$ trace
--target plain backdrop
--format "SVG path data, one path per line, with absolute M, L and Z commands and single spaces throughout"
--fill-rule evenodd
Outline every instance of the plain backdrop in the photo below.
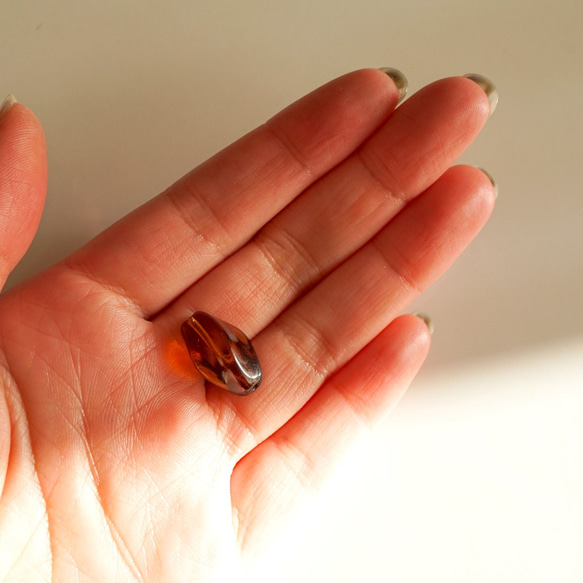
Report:
M 388 581 L 399 582 L 583 581 L 583 333 L 583 206 L 580 180 L 583 124 L 583 44 L 580 33 L 583 5 L 579 0 L 406 0 L 295 0 L 152 1 L 2 0 L 0 7 L 0 92 L 11 93 L 38 113 L 47 133 L 50 169 L 49 193 L 42 225 L 30 251 L 9 282 L 11 286 L 69 253 L 127 212 L 153 196 L 184 173 L 303 94 L 338 75 L 359 67 L 394 66 L 406 73 L 412 92 L 438 77 L 475 72 L 489 76 L 498 86 L 501 103 L 480 137 L 461 160 L 488 169 L 499 182 L 500 200 L 490 223 L 448 275 L 414 305 L 433 317 L 437 331 L 428 364 L 394 414 L 359 446 L 312 504 L 283 532 L 252 577 L 252 581 Z

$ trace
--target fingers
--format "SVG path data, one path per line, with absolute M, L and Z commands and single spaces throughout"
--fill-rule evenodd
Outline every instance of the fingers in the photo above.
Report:
M 36 232 L 41 215 L 46 191 L 47 177 L 46 150 L 42 127 L 32 112 L 24 106 L 7 99 L 0 114 L 0 287 L 4 285 L 7 278 L 27 250 Z
M 70 260 L 69 265 L 128 297 L 143 315 L 150 316 L 160 310 L 210 269 L 238 248 L 303 190 L 343 159 L 383 122 L 397 104 L 399 91 L 387 75 L 377 70 L 361 70 L 335 80 L 302 99 L 192 172 L 159 197 L 130 215 L 107 231 Z
M 437 82 L 421 90 L 399 108 L 377 132 L 346 160 L 310 187 L 269 223 L 238 253 L 229 258 L 189 290 L 163 316 L 175 328 L 177 320 L 185 319 L 190 312 L 201 309 L 242 326 L 250 334 L 255 335 L 289 305 L 364 244 L 403 208 L 405 204 L 433 183 L 459 156 L 478 134 L 488 116 L 488 101 L 484 93 L 475 83 L 463 78 L 453 78 Z
M 421 366 L 429 349 L 429 332 L 424 322 L 413 316 L 404 316 L 395 320 L 336 374 L 326 382 L 320 390 L 289 422 L 242 459 L 235 468 L 231 482 L 233 503 L 239 526 L 239 540 L 245 554 L 257 551 L 264 541 L 269 539 L 268 525 L 274 523 L 266 517 L 273 516 L 281 517 L 289 512 L 303 495 L 313 492 L 355 440 L 367 429 L 388 413 L 400 398 Z
M 254 343 L 264 369 L 264 385 L 250 398 L 234 399 L 220 391 L 206 391 L 212 405 L 216 399 L 226 408 L 234 408 L 238 415 L 240 426 L 235 422 L 231 430 L 236 436 L 234 442 L 249 448 L 262 441 L 294 415 L 332 373 L 347 362 L 369 342 L 424 289 L 444 272 L 480 230 L 492 210 L 495 194 L 491 183 L 484 173 L 472 167 L 454 167 L 400 213 L 390 224 L 256 337 Z

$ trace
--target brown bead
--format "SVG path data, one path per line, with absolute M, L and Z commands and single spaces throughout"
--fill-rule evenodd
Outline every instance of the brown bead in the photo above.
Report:
M 206 313 L 201 311 L 195 313 L 181 325 L 181 332 L 184 339 L 191 359 L 196 368 L 205 379 L 211 383 L 238 395 L 247 395 L 254 391 L 259 385 L 262 379 L 261 367 L 255 351 L 249 339 L 241 330 Z

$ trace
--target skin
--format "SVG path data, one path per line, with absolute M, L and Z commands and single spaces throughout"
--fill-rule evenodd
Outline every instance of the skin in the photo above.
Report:
M 425 359 L 431 339 L 426 325 L 414 315 L 399 316 L 420 292 L 442 275 L 482 227 L 493 209 L 495 194 L 489 179 L 474 167 L 451 165 L 479 133 L 489 114 L 489 99 L 473 81 L 458 77 L 441 80 L 422 89 L 396 109 L 399 93 L 390 78 L 378 70 L 360 70 L 335 80 L 297 102 L 196 169 L 159 196 L 121 220 L 64 261 L 0 296 L 0 580 L 201 581 L 221 580 L 242 562 L 249 563 L 302 497 L 315 490 L 352 441 L 387 414 L 402 395 Z M 47 178 L 45 146 L 41 126 L 30 110 L 17 103 L 0 120 L 0 278 L 5 279 L 26 251 L 40 219 Z M 204 310 L 243 329 L 252 339 L 263 366 L 264 380 L 258 391 L 243 398 L 204 384 L 189 361 L 179 334 L 180 325 L 194 310 Z

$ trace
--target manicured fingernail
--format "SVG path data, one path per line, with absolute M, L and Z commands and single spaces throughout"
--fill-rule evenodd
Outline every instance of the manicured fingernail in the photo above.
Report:
M 496 181 L 492 175 L 489 172 L 482 168 L 478 169 L 483 172 L 487 177 L 490 181 L 493 187 L 495 196 L 496 198 L 498 195 L 498 186 Z
M 392 79 L 396 86 L 399 93 L 399 97 L 398 104 L 405 98 L 408 90 L 408 83 L 407 79 L 403 73 L 397 69 L 388 67 L 383 68 L 379 69 L 386 74 Z
M 6 114 L 12 107 L 16 101 L 14 95 L 10 94 L 4 99 L 0 107 L 0 118 Z
M 427 315 L 423 313 L 419 312 L 416 312 L 412 314 L 417 317 L 423 321 L 426 325 L 431 335 L 433 334 L 434 330 L 434 326 L 432 321 L 430 317 Z
M 492 115 L 497 106 L 499 97 L 498 92 L 494 83 L 484 76 L 479 74 L 467 74 L 463 76 L 475 82 L 486 94 L 490 102 L 490 115 Z

